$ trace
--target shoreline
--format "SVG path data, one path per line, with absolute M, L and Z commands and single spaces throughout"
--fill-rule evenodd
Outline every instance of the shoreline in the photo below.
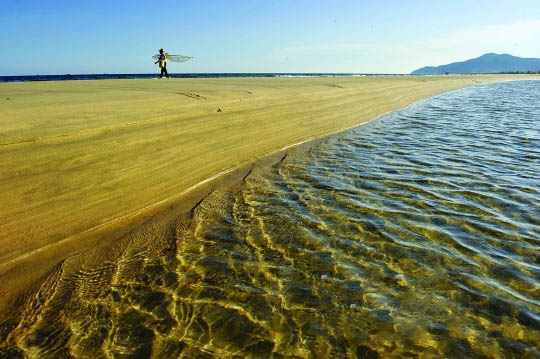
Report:
M 318 133 L 316 135 L 253 157 L 247 158 L 193 184 L 172 196 L 167 197 L 134 210 L 130 212 L 90 227 L 66 237 L 51 241 L 34 249 L 11 252 L 0 256 L 2 260 L 0 264 L 0 276 L 6 285 L 7 290 L 2 290 L 3 299 L 0 303 L 0 312 L 14 304 L 14 300 L 18 293 L 24 292 L 32 283 L 61 261 L 95 247 L 112 244 L 114 240 L 119 240 L 146 223 L 161 218 L 167 219 L 187 212 L 216 188 L 227 187 L 240 181 L 254 167 L 259 167 L 278 162 L 279 158 L 291 151 L 297 151 L 315 144 L 325 139 L 364 125 L 393 112 L 399 111 L 427 98 L 478 84 L 474 81 L 456 87 L 426 95 L 409 102 L 404 107 L 394 108 L 369 118 L 352 125 L 336 129 L 330 132 Z M 524 76 L 500 76 L 501 78 L 486 80 L 481 83 L 503 81 L 539 79 L 538 75 L 520 78 Z M 295 82 L 302 82 L 304 79 L 294 79 Z M 0 243 L 6 241 L 0 237 Z M 182 86 L 181 82 L 174 85 Z M 322 81 L 329 81 L 326 77 Z M 0 93 L 3 89 L 0 84 Z M 35 141 L 41 141 L 40 137 Z M 25 141 L 23 146 L 28 145 Z
M 414 75 L 406 73 L 397 73 L 393 74 L 389 73 L 334 73 L 330 72 L 310 73 L 282 72 L 269 73 L 263 72 L 245 73 L 241 72 L 223 73 L 211 73 L 170 73 L 171 78 L 181 79 L 192 78 L 251 78 L 294 77 L 298 78 L 313 77 L 325 77 L 329 78 L 336 77 L 356 77 L 379 76 L 425 76 L 423 75 Z M 48 74 L 26 75 L 0 75 L 0 82 L 21 82 L 44 81 L 101 80 L 134 79 L 154 79 L 159 75 L 155 73 L 118 74 L 112 73 L 110 74 Z M 496 74 L 487 73 L 484 75 L 508 75 L 502 73 Z M 453 74 L 448 76 L 462 76 L 467 74 Z M 469 74 L 475 76 L 479 74 Z

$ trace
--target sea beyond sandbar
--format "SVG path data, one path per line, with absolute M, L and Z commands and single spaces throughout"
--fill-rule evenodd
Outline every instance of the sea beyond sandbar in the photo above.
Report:
M 484 82 L 538 78 L 538 76 L 511 75 L 418 76 L 316 78 L 235 78 L 143 80 L 56 81 L 0 84 L 0 192 L 3 198 L 0 210 L 0 276 L 4 283 L 0 295 L 7 297 L 65 257 L 91 247 L 105 238 L 115 238 L 157 211 L 181 201 L 199 183 L 229 170 L 249 164 L 289 146 L 323 137 L 362 124 L 384 113 L 402 108 L 424 97 Z

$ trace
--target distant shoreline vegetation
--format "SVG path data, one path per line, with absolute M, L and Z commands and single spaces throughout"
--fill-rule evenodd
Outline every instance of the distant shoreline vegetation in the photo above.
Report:
M 451 73 L 447 72 L 443 74 L 411 74 L 411 76 L 431 76 L 452 75 L 494 75 L 515 74 L 532 75 L 536 74 L 540 74 L 540 70 L 536 71 L 512 71 L 490 72 L 484 72 L 456 73 Z
M 536 71 L 517 71 L 503 72 L 498 73 L 500 74 L 540 74 L 540 70 Z

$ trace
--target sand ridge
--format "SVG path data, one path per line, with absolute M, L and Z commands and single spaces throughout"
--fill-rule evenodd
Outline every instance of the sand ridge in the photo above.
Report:
M 536 76 L 485 75 L 481 76 L 322 78 L 248 78 L 149 80 L 113 80 L 13 83 L 0 84 L 0 191 L 2 198 L 0 209 L 0 278 L 19 278 L 21 269 L 35 266 L 35 277 L 64 257 L 98 244 L 108 226 L 120 235 L 137 223 L 141 223 L 155 211 L 180 200 L 190 188 L 195 189 L 199 183 L 255 161 L 272 152 L 359 125 L 384 113 L 404 107 L 421 98 L 482 82 L 532 78 Z M 67 246 L 62 241 L 67 238 L 78 239 Z M 52 248 L 45 256 L 42 248 Z

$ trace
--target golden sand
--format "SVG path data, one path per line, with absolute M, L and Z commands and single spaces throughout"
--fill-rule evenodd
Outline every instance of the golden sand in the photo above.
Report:
M 95 245 L 104 238 L 106 231 L 120 233 L 152 213 L 182 200 L 188 190 L 202 181 L 239 166 L 248 164 L 284 147 L 322 137 L 361 124 L 389 111 L 396 110 L 424 97 L 482 82 L 527 78 L 523 76 L 487 75 L 481 76 L 410 77 L 316 78 L 262 78 L 80 81 L 18 83 L 0 84 L 0 278 L 12 286 L 3 285 L 1 296 L 25 286 L 23 278 L 28 281 L 67 256 Z

